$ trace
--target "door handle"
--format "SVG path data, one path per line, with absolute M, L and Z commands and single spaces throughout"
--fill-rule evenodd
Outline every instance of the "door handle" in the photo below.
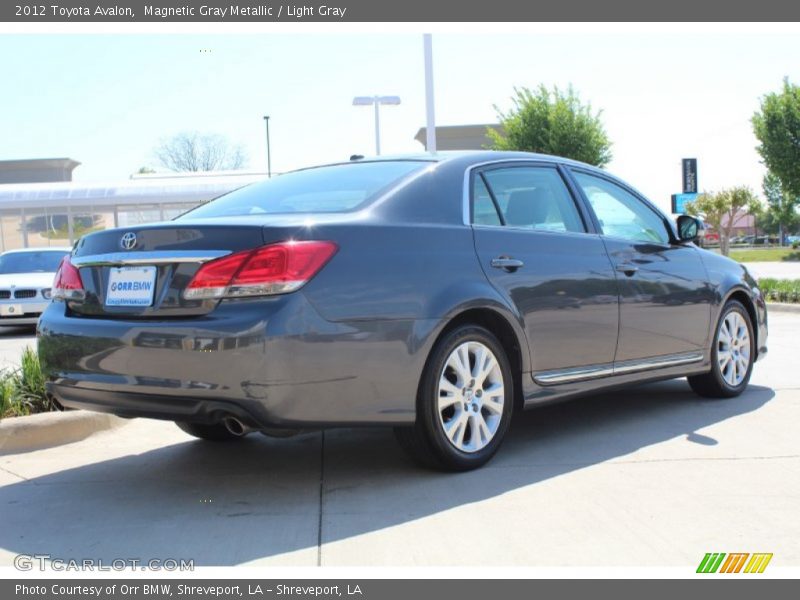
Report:
M 628 263 L 624 263 L 616 265 L 616 270 L 623 273 L 629 277 L 633 276 L 638 270 L 638 268 L 632 264 Z
M 492 259 L 490 264 L 494 268 L 505 270 L 509 272 L 513 272 L 524 266 L 523 261 L 506 256 L 503 256 Z

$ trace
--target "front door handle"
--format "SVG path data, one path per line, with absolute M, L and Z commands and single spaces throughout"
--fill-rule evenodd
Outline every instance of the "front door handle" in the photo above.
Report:
M 524 266 L 523 261 L 506 256 L 501 256 L 491 260 L 491 267 L 505 270 L 509 272 L 513 272 Z
M 637 267 L 630 263 L 623 263 L 616 266 L 616 270 L 625 274 L 626 276 L 631 277 L 638 271 L 638 267 Z

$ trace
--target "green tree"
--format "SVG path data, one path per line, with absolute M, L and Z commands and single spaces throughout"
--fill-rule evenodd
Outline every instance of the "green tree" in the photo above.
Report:
M 800 87 L 792 84 L 785 77 L 781 91 L 768 94 L 761 99 L 760 109 L 751 117 L 754 133 L 760 143 L 757 149 L 769 171 L 779 179 L 784 189 L 793 198 L 800 197 Z
M 687 204 L 686 209 L 689 214 L 702 217 L 706 223 L 710 224 L 720 235 L 720 250 L 723 255 L 727 256 L 729 252 L 731 234 L 734 228 L 747 213 L 757 214 L 760 210 L 760 204 L 758 198 L 750 188 L 744 186 L 735 187 L 715 192 L 705 192 L 699 195 L 696 200 Z
M 603 167 L 611 161 L 611 143 L 600 119 L 602 111 L 593 112 L 589 104 L 582 104 L 578 95 L 570 85 L 565 92 L 554 86 L 552 91 L 541 84 L 535 91 L 525 88 L 515 88 L 515 94 L 512 98 L 513 108 L 505 113 L 495 106 L 502 128 L 502 134 L 489 128 L 488 133 L 492 149 L 527 151 L 561 156 Z
M 800 214 L 797 209 L 798 205 L 798 198 L 790 195 L 784 188 L 780 180 L 775 174 L 768 172 L 763 181 L 763 189 L 766 200 L 766 208 L 759 217 L 759 223 L 764 231 L 769 234 L 777 234 L 780 238 L 781 243 L 783 243 L 785 234 L 795 232 L 800 224 Z

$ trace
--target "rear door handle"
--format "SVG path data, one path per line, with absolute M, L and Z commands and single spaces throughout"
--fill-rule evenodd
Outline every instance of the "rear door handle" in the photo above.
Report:
M 505 270 L 509 272 L 513 272 L 520 268 L 524 266 L 523 261 L 505 256 L 503 256 L 492 259 L 490 264 L 494 268 L 501 269 Z
M 629 277 L 633 276 L 638 270 L 638 268 L 632 264 L 628 263 L 624 263 L 616 265 L 616 270 L 623 273 Z

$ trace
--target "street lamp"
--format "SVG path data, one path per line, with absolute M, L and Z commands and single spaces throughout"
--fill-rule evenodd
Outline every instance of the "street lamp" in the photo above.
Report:
M 360 96 L 353 99 L 353 106 L 363 106 L 374 105 L 375 123 L 375 135 L 376 155 L 380 155 L 380 128 L 379 105 L 399 105 L 401 102 L 399 96 L 377 96 Z
M 266 128 L 266 147 L 267 151 L 268 173 L 268 178 L 271 178 L 271 164 L 270 145 L 269 122 L 270 117 L 265 115 L 263 118 L 265 120 Z

